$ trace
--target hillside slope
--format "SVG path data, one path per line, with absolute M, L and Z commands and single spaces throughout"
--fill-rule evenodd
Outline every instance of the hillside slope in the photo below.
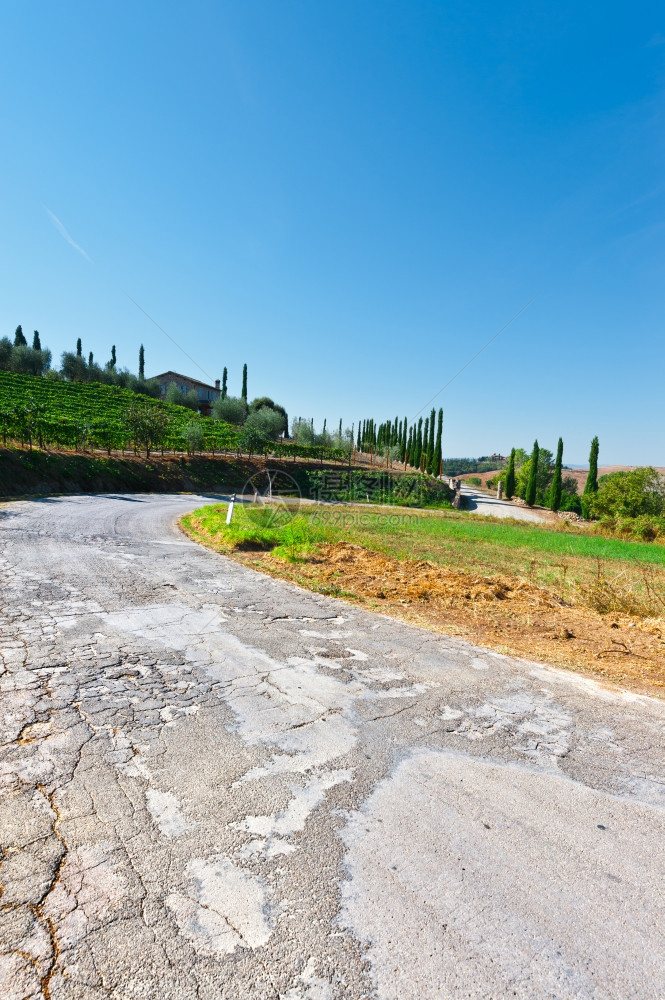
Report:
M 158 413 L 165 418 L 164 448 L 186 450 L 185 429 L 193 422 L 200 426 L 205 450 L 231 450 L 237 442 L 238 430 L 225 422 L 201 416 L 186 407 L 165 403 L 120 387 L 93 383 L 64 382 L 44 377 L 24 375 L 0 371 L 0 434 L 4 440 L 37 441 L 44 445 L 67 448 L 88 446 L 109 449 L 123 449 L 134 436 L 129 411 L 138 404 L 149 412 Z

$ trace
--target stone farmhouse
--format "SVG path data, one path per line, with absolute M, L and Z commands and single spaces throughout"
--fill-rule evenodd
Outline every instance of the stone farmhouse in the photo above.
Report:
M 221 395 L 220 380 L 215 380 L 214 386 L 172 371 L 153 376 L 151 380 L 158 381 L 161 396 L 164 397 L 170 384 L 174 383 L 184 396 L 193 389 L 196 393 L 199 401 L 199 412 L 204 415 L 210 415 L 211 405 Z

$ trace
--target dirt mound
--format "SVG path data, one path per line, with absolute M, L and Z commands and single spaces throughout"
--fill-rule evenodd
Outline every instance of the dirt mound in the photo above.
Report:
M 481 577 L 442 568 L 428 561 L 400 562 L 349 542 L 318 546 L 316 561 L 330 568 L 322 573 L 329 578 L 338 574 L 340 564 L 344 564 L 344 578 L 347 586 L 354 582 L 361 586 L 364 594 L 381 599 L 422 602 L 441 602 L 443 606 L 451 608 L 467 606 L 469 602 L 519 599 L 530 602 L 535 606 L 553 606 L 561 601 L 541 589 L 508 577 Z

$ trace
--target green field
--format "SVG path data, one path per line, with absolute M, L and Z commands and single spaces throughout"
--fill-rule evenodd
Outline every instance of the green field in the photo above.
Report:
M 270 508 L 236 507 L 231 528 L 225 526 L 226 504 L 201 508 L 183 520 L 186 527 L 195 523 L 223 549 L 265 547 L 290 560 L 308 559 L 319 543 L 350 542 L 400 560 L 427 560 L 439 566 L 486 576 L 504 574 L 549 588 L 571 603 L 578 602 L 581 588 L 595 587 L 600 579 L 644 596 L 645 587 L 665 588 L 665 546 L 653 543 L 633 542 L 522 522 L 485 518 L 457 512 L 385 512 L 372 507 L 330 506 L 302 506 L 294 519 L 276 517 Z

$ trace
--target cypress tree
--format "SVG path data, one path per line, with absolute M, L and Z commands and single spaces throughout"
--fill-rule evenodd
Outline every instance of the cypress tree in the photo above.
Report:
M 222 399 L 226 398 L 227 394 L 227 384 L 228 374 L 227 367 L 224 367 L 223 372 L 221 394 Z
M 89 352 L 88 364 L 89 368 L 93 366 L 93 352 Z
M 589 470 L 583 493 L 586 494 L 595 494 L 598 490 L 598 466 L 599 440 L 596 435 L 592 440 L 589 458 Z
M 79 357 L 83 356 L 82 355 L 82 343 L 81 338 L 77 338 L 76 349 L 76 355 Z
M 515 492 L 515 448 L 512 448 L 509 459 L 505 479 L 505 495 L 507 499 L 512 499 Z
M 116 362 L 116 346 L 112 344 L 111 353 L 110 366 L 115 368 Z
M 419 469 L 420 465 L 423 446 L 423 418 L 420 416 L 417 427 L 415 448 L 414 455 L 414 466 Z
M 434 460 L 433 475 L 437 477 L 440 475 L 442 460 L 442 438 L 443 416 L 443 411 L 441 407 L 438 412 L 438 416 L 436 442 Z
M 598 464 L 599 440 L 596 435 L 592 440 L 589 458 L 589 469 L 581 500 L 583 517 L 588 518 L 590 514 L 590 501 L 598 490 Z
M 428 461 L 426 471 L 431 475 L 435 475 L 434 465 L 435 463 L 435 421 L 436 415 L 433 407 L 430 414 L 430 437 L 428 453 Z
M 14 343 L 14 347 L 27 346 L 27 342 L 22 330 L 22 326 L 19 324 L 15 330 Z
M 424 422 L 423 441 L 421 456 L 419 467 L 423 471 L 423 463 L 426 472 L 427 466 L 429 443 L 429 417 L 426 417 Z
M 413 427 L 409 428 L 407 444 L 405 449 L 406 453 L 406 461 L 409 465 L 411 464 L 413 443 Z
M 358 426 L 356 448 L 359 452 L 361 449 L 362 442 L 361 429 L 361 421 L 359 421 Z
M 246 403 L 248 398 L 247 379 L 247 366 L 246 362 L 243 366 L 242 387 L 241 397 Z
M 558 443 L 553 478 L 550 490 L 550 506 L 553 511 L 558 511 L 561 505 L 562 485 L 562 469 L 563 441 L 560 437 Z
M 536 498 L 537 477 L 539 456 L 539 447 L 537 439 L 534 444 L 530 460 L 530 466 L 525 498 L 527 505 L 532 506 L 534 505 Z
M 144 347 L 141 343 L 139 351 L 138 377 L 141 382 L 145 381 L 145 358 Z
M 39 332 L 35 329 L 33 336 L 33 340 L 32 349 L 37 351 L 41 351 L 41 344 Z
M 342 418 L 340 418 L 339 423 L 338 432 L 338 436 L 340 444 L 341 446 L 342 440 L 342 436 L 343 432 L 342 427 Z

